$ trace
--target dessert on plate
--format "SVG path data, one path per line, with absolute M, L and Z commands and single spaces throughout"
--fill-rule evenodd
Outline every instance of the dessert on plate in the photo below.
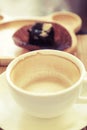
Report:
M 68 51 L 72 46 L 73 48 L 73 39 L 69 31 L 61 25 L 55 22 L 51 22 L 39 21 L 35 21 L 35 22 L 31 24 L 31 23 L 28 25 L 26 25 L 20 28 L 14 33 L 12 37 L 16 45 L 21 47 L 24 48 L 28 49 L 30 51 L 41 49 L 54 49 L 63 51 L 67 51 L 68 53 Z

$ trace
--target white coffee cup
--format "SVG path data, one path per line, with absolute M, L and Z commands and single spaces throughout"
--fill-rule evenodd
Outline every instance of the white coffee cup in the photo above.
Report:
M 12 93 L 12 95 L 18 104 L 22 106 L 23 109 L 31 115 L 34 116 L 42 118 L 50 118 L 58 116 L 64 113 L 65 112 L 75 104 L 78 100 L 84 103 L 87 103 L 87 98 L 82 97 L 78 94 L 80 94 L 83 83 L 86 76 L 86 71 L 84 66 L 82 62 L 77 58 L 71 54 L 61 51 L 47 49 L 45 50 L 38 50 L 27 53 L 20 56 L 13 60 L 8 66 L 6 72 L 6 76 L 8 84 L 9 87 Z

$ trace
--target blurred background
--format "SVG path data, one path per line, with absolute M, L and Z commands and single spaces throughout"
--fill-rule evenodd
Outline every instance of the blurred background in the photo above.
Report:
M 82 18 L 83 22 L 82 30 L 83 29 L 86 33 L 87 27 L 86 28 L 87 24 L 87 0 L 4 0 L 0 1 L 0 14 L 4 14 L 12 17 L 19 16 L 30 16 L 28 17 L 35 16 L 40 16 L 47 15 L 53 12 L 58 11 L 64 11 L 64 10 L 73 12 L 77 14 Z

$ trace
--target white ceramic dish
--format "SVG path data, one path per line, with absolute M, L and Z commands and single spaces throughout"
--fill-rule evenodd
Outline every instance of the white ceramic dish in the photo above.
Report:
M 69 28 L 76 33 L 77 32 L 79 31 L 82 25 L 82 20 L 79 15 L 76 14 L 72 12 L 66 11 L 58 11 L 60 12 L 51 13 L 53 14 L 49 15 L 49 18 L 53 20 L 66 27 L 67 28 Z
M 39 17 L 31 17 L 33 18 L 25 17 L 12 17 L 12 18 L 3 14 L 1 15 L 0 16 L 0 42 L 4 44 L 0 44 L 0 65 L 7 65 L 16 57 L 20 55 L 28 52 L 30 50 L 24 49 L 26 48 L 21 48 L 15 45 L 12 39 L 12 37 L 13 33 L 23 26 L 31 23 L 31 21 L 36 19 L 39 20 L 52 22 L 56 22 L 56 23 L 61 25 L 65 27 L 71 36 L 72 38 L 72 46 L 65 50 L 68 52 L 73 54 L 76 50 L 77 46 L 77 42 L 76 31 L 77 33 L 80 29 L 82 25 L 82 21 L 80 17 L 77 14 L 69 12 L 60 11 L 58 12 L 52 13 L 51 15 Z
M 4 129 L 5 130 L 79 130 L 86 126 L 87 124 L 87 104 L 78 104 L 75 106 L 69 111 L 63 115 L 58 117 L 59 118 L 47 119 L 42 119 L 29 116 L 29 115 L 20 108 L 12 98 L 9 92 L 7 82 L 5 78 L 5 73 L 3 73 L 0 77 L 0 127 Z M 84 94 L 87 95 L 87 93 Z

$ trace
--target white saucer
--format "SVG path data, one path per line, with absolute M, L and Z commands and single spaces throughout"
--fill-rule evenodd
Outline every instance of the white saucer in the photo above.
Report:
M 59 118 L 47 119 L 43 119 L 32 117 L 22 110 L 16 103 L 13 99 L 11 95 L 10 94 L 7 83 L 5 77 L 5 73 L 3 73 L 0 77 L 0 127 L 4 129 L 5 130 L 79 130 L 86 126 L 87 124 L 87 104 L 80 104 L 76 105 L 69 111 L 63 115 L 58 117 Z

